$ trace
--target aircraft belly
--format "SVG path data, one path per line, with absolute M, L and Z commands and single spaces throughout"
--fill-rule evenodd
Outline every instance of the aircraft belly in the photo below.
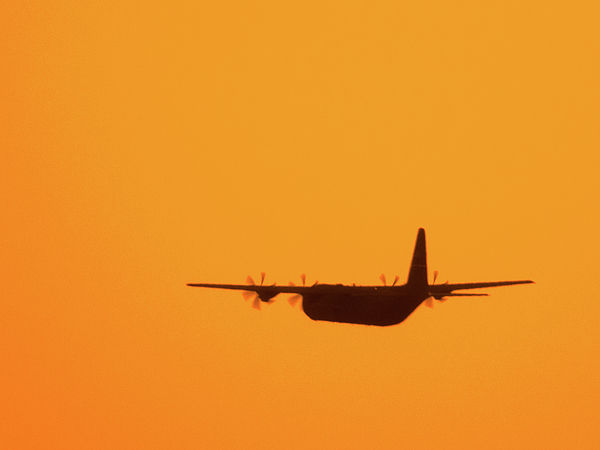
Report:
M 342 295 L 324 295 L 312 297 L 308 296 L 303 299 L 303 309 L 309 318 L 315 320 L 359 324 L 381 326 L 395 325 L 401 322 L 411 314 L 422 301 L 415 302 L 404 296 L 364 296 Z

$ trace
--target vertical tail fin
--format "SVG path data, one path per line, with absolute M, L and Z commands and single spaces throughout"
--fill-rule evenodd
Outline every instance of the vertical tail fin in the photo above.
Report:
M 427 264 L 425 230 L 420 227 L 417 237 L 407 283 L 407 286 L 418 289 L 427 289 L 428 285 Z

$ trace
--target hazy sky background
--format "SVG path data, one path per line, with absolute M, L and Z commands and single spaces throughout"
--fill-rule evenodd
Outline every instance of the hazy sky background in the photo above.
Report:
M 255 2 L 10 1 L 0 6 L 0 249 L 0 441 L 2 448 L 128 448 L 282 449 L 445 448 L 595 449 L 600 447 L 599 223 L 599 8 L 595 2 Z M 306 271 L 308 282 L 378 284 L 381 272 L 405 280 L 418 227 L 427 229 L 430 274 L 437 269 L 443 282 L 533 279 L 536 285 L 491 289 L 489 298 L 455 298 L 430 309 L 421 307 L 401 325 L 384 328 L 313 322 L 283 297 L 258 313 L 236 293 L 187 288 L 186 282 L 243 283 L 248 275 L 284 284 Z

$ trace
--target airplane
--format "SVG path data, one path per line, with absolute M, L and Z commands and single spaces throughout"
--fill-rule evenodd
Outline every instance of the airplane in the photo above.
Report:
M 302 286 L 297 286 L 290 282 L 290 286 L 263 285 L 265 275 L 263 272 L 260 285 L 255 284 L 252 278 L 248 276 L 246 285 L 197 283 L 188 283 L 186 286 L 233 290 L 240 290 L 246 300 L 253 298 L 253 307 L 260 309 L 260 303 L 272 303 L 274 297 L 280 294 L 294 294 L 288 300 L 292 306 L 302 298 L 302 311 L 312 320 L 378 326 L 384 327 L 401 323 L 425 301 L 426 306 L 433 307 L 433 300 L 444 301 L 450 297 L 464 297 L 489 296 L 485 293 L 466 293 L 453 291 L 535 283 L 529 280 L 458 283 L 434 284 L 438 272 L 434 272 L 433 284 L 428 283 L 425 229 L 419 228 L 407 281 L 404 285 L 397 285 L 398 275 L 390 286 L 386 285 L 385 275 L 380 276 L 383 286 L 364 286 L 333 284 L 323 284 L 316 282 L 310 286 L 305 285 L 306 276 L 301 274 Z

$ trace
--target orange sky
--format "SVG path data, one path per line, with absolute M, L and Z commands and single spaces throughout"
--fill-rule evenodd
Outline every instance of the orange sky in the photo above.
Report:
M 593 1 L 566 2 L 295 2 L 4 2 L 0 9 L 0 197 L 3 214 L 0 223 L 0 447 L 14 449 L 246 448 L 281 449 L 447 448 L 599 449 L 600 445 L 599 228 L 599 9 Z M 267 271 L 267 282 L 287 283 L 306 271 L 310 281 L 377 284 L 380 273 L 405 279 L 418 226 L 427 229 L 430 270 L 453 282 L 533 278 L 535 285 L 493 289 L 489 298 L 456 298 L 430 309 L 421 307 L 400 326 L 381 328 L 313 322 L 283 299 L 258 313 L 236 293 L 186 288 L 186 282 L 244 283 L 245 277 Z

